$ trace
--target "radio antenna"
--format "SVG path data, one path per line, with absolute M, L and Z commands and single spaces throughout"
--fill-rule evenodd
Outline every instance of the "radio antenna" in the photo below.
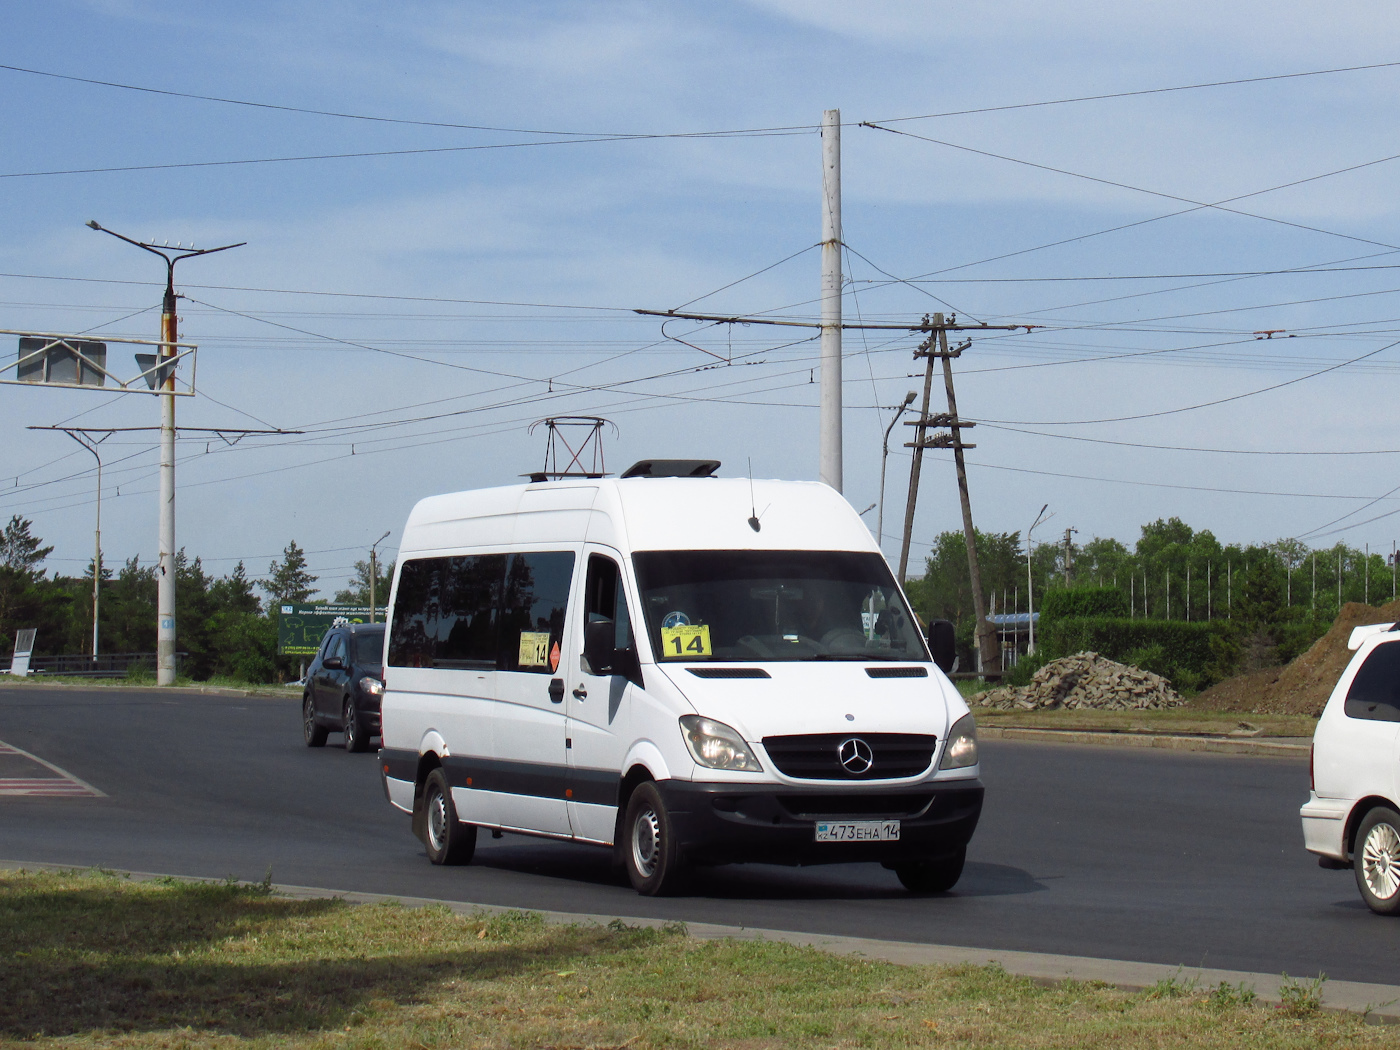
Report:
M 754 492 L 751 456 L 748 459 L 748 476 L 750 484 L 751 504 L 751 515 L 748 519 L 749 526 L 757 533 L 761 528 L 761 524 L 756 512 L 756 504 L 754 496 Z

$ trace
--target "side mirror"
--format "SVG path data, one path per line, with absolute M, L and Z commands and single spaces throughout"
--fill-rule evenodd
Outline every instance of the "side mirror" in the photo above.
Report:
M 583 655 L 586 666 L 584 671 L 597 675 L 620 675 L 634 680 L 640 670 L 634 649 L 616 649 L 616 625 L 614 620 L 593 614 L 585 626 Z
M 583 656 L 588 666 L 586 670 L 595 675 L 599 675 L 612 673 L 616 654 L 615 645 L 615 622 L 608 618 L 591 616 L 585 626 Z
M 928 627 L 927 638 L 934 662 L 945 674 L 951 671 L 956 661 L 956 645 L 954 624 L 946 620 L 932 620 Z
M 330 656 L 323 659 L 322 664 L 323 668 L 329 670 L 340 670 L 344 668 L 344 664 L 341 658 L 336 656 Z

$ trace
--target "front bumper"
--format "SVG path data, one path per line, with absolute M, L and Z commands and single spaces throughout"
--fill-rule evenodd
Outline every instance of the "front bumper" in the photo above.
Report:
M 959 853 L 970 840 L 980 816 L 985 788 L 978 779 L 970 778 L 855 792 L 845 785 L 834 784 L 829 788 L 773 788 L 767 785 L 724 785 L 671 780 L 657 782 L 683 854 L 692 863 L 711 864 L 746 861 L 794 865 L 862 861 L 893 863 L 935 859 Z M 900 840 L 891 842 L 816 843 L 815 826 L 818 819 L 843 821 L 897 819 L 901 821 Z

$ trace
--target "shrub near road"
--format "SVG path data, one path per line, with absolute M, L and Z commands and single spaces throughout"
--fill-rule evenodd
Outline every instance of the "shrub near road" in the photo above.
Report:
M 1307 1047 L 1400 1046 L 1400 1030 L 1365 1026 L 1358 1017 L 1317 1014 L 1314 999 L 1301 993 L 1287 1010 L 1256 1005 L 1244 989 L 1201 991 L 1169 981 L 1141 995 L 1074 983 L 1046 989 L 992 967 L 924 968 L 864 962 L 774 943 L 690 940 L 679 930 L 548 926 L 529 914 L 463 918 L 441 909 L 278 899 L 259 887 L 131 882 L 108 874 L 0 874 L 0 1041 L 9 1046 L 166 1048 L 171 1047 L 443 1048 L 474 1047 L 1062 1047 Z

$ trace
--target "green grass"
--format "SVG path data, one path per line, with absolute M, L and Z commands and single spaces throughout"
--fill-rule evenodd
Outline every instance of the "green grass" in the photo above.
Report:
M 103 688 L 117 686 L 157 686 L 154 672 L 135 672 L 126 675 L 106 678 L 71 676 L 53 676 L 37 675 L 32 677 L 11 679 L 7 675 L 0 678 L 0 688 L 11 687 L 36 687 Z M 175 681 L 175 687 L 209 687 L 241 690 L 269 696 L 279 696 L 300 695 L 288 685 L 280 685 L 273 683 L 253 683 L 225 676 L 214 676 L 207 680 L 197 680 L 178 674 Z
M 1240 728 L 1242 722 L 1260 730 L 1259 736 L 1271 737 L 1312 738 L 1318 719 L 1308 715 L 1279 715 L 1195 710 L 1189 706 L 1163 710 L 1111 711 L 1088 709 L 1063 709 L 1028 711 L 1004 711 L 981 707 L 969 702 L 979 726 L 1180 734 L 1204 734 L 1223 735 Z
M 998 1047 L 1233 1048 L 1400 1047 L 1400 1029 L 1368 1027 L 1356 1016 L 1317 1013 L 1305 988 L 1293 1010 L 1258 1006 L 1244 989 L 1204 990 L 1182 981 L 1137 995 L 1083 982 L 1043 987 L 992 966 L 900 967 L 775 943 L 691 940 L 682 929 L 550 926 L 529 914 L 459 917 L 444 909 L 278 899 L 262 888 L 177 882 L 142 883 L 90 873 L 0 873 L 0 1044 L 6 1047 L 237 1048 L 313 1048 L 319 1050 L 456 1050 L 460 1048 L 617 1048 Z

